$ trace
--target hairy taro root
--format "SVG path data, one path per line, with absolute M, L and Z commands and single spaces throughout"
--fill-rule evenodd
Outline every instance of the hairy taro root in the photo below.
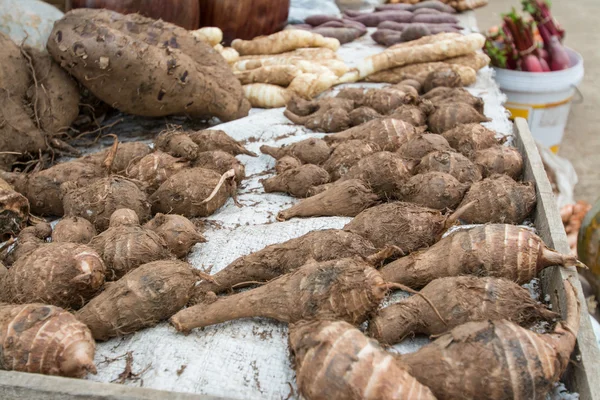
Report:
M 264 145 L 260 147 L 260 151 L 276 159 L 282 158 L 286 156 L 292 156 L 303 162 L 301 163 L 319 165 L 326 161 L 330 157 L 331 149 L 327 143 L 324 140 L 316 138 L 310 138 L 288 145 L 280 147 L 276 147 Z
M 179 258 L 185 257 L 194 245 L 198 243 L 206 242 L 206 240 L 197 230 L 195 225 L 188 219 L 183 216 L 174 214 L 165 214 L 157 213 L 155 217 L 146 223 L 143 227 L 152 230 L 162 238 L 173 255 Z
M 451 68 L 445 69 L 439 69 L 431 72 L 427 76 L 423 84 L 423 89 L 424 93 L 427 93 L 433 89 L 437 87 L 457 87 L 462 86 L 461 76 Z
M 449 88 L 451 87 L 437 87 L 422 95 L 421 99 L 427 100 L 434 105 L 439 105 L 457 103 L 462 103 L 469 105 L 482 115 L 484 112 L 484 103 L 482 99 L 471 94 L 465 89 L 461 87 Z
M 284 113 L 287 118 L 295 124 L 304 126 L 309 129 L 328 133 L 341 131 L 349 127 L 349 113 L 354 109 L 354 101 L 341 98 L 326 98 L 320 100 L 306 101 L 299 99 L 293 99 L 288 105 Z M 299 115 L 294 112 L 296 110 L 306 115 Z
M 276 160 L 275 168 L 276 174 L 281 174 L 288 170 L 300 167 L 302 163 L 299 159 L 293 156 L 287 156 L 287 155 L 280 158 Z
M 199 148 L 189 135 L 188 132 L 176 130 L 168 130 L 160 133 L 156 138 L 154 142 L 155 148 L 177 158 L 182 158 L 186 160 L 195 160 L 199 152 Z
M 46 223 L 38 223 L 38 224 L 24 228 L 19 234 L 14 245 L 7 253 L 4 260 L 9 265 L 18 259 L 30 253 L 41 245 L 45 243 L 48 238 L 52 235 L 52 228 L 50 224 Z
M 86 219 L 79 217 L 64 217 L 56 224 L 52 232 L 52 242 L 57 243 L 61 242 L 72 243 L 88 244 L 96 234 L 96 231 L 93 225 Z
M 126 175 L 128 178 L 143 182 L 147 185 L 146 190 L 151 193 L 158 189 L 158 187 L 173 175 L 182 170 L 190 167 L 190 162 L 174 157 L 167 153 L 158 150 L 143 157 L 126 169 Z
M 454 176 L 460 183 L 473 183 L 481 180 L 482 176 L 479 170 L 472 161 L 461 154 L 450 151 L 435 151 L 423 157 L 420 162 L 416 167 L 414 173 L 421 174 L 431 172 L 442 172 Z
M 350 125 L 352 127 L 358 126 L 375 119 L 383 118 L 383 115 L 382 115 L 373 109 L 369 107 L 365 106 L 360 107 L 356 108 L 349 113 Z
M 306 164 L 296 168 L 287 170 L 282 173 L 270 178 L 261 181 L 266 193 L 277 192 L 285 192 L 295 197 L 302 198 L 307 197 L 311 187 L 321 185 L 329 182 L 329 173 L 321 167 L 311 164 Z
M 331 154 L 327 160 L 323 164 L 323 169 L 329 173 L 332 181 L 336 181 L 346 174 L 350 168 L 358 163 L 362 159 L 379 151 L 379 148 L 375 144 L 360 140 L 349 140 L 338 145 Z
M 376 144 L 382 150 L 391 151 L 395 151 L 399 149 L 401 145 L 419 133 L 415 127 L 404 121 L 398 120 L 391 118 L 380 118 L 335 134 L 328 135 L 323 139 L 331 145 L 337 144 L 351 140 L 361 140 Z
M 256 157 L 255 153 L 248 150 L 239 142 L 234 139 L 222 130 L 203 130 L 201 131 L 197 131 L 189 134 L 189 136 L 198 147 L 198 152 L 204 152 L 208 151 L 219 150 L 235 155 L 246 155 Z
M 472 124 L 468 124 L 460 125 L 443 133 L 444 137 L 453 148 L 467 157 L 472 158 L 477 151 L 495 146 L 498 144 L 498 140 L 494 131 L 487 128 L 478 123 L 474 123 Z
M 14 190 L 12 186 L 2 179 L 0 177 L 0 239 L 7 240 L 11 237 L 18 235 L 21 230 L 26 226 L 29 219 L 30 207 L 28 199 L 24 196 Z
M 428 154 L 435 151 L 447 151 L 452 150 L 447 140 L 443 136 L 435 134 L 421 134 L 423 135 L 416 136 L 410 139 L 400 147 L 397 154 L 406 159 L 419 160 Z
M 497 145 L 495 146 L 475 152 L 472 157 L 474 162 L 479 168 L 484 177 L 488 177 L 497 174 L 505 174 L 516 180 L 523 174 L 523 159 L 520 153 L 516 148 L 502 145 Z
M 407 183 L 402 188 L 400 198 L 403 201 L 438 210 L 453 209 L 460 203 L 466 191 L 470 185 L 462 183 L 452 176 L 442 172 L 429 172 L 422 174 L 418 174 L 409 179 Z
M 428 120 L 428 125 L 431 132 L 441 134 L 462 124 L 486 122 L 491 120 L 468 104 L 452 102 L 447 104 L 437 104 L 434 112 L 429 115 Z
M 221 174 L 223 174 L 230 170 L 234 169 L 235 180 L 239 185 L 246 176 L 244 165 L 236 158 L 232 155 L 221 150 L 212 150 L 214 151 L 200 152 L 197 157 L 192 163 L 192 167 L 198 167 L 213 170 Z

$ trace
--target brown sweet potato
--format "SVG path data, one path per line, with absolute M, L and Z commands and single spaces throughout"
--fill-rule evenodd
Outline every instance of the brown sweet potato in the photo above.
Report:
M 342 24 L 342 26 L 319 26 L 311 29 L 311 33 L 312 32 L 322 35 L 323 37 L 334 38 L 338 40 L 342 45 L 351 42 L 355 40 L 361 36 L 366 33 L 366 29 L 364 30 L 357 27 L 351 26 L 348 24 Z
M 99 232 L 107 230 L 110 218 L 113 212 L 121 208 L 128 208 L 134 210 L 142 223 L 150 218 L 150 205 L 144 192 L 132 181 L 122 177 L 109 177 L 97 180 L 88 185 L 78 185 L 73 182 L 68 182 L 61 185 L 62 198 L 65 214 L 71 216 L 78 216 L 89 220 Z
M 201 168 L 192 168 L 181 171 L 167 179 L 149 198 L 153 213 L 174 213 L 189 217 L 203 217 L 211 215 L 218 209 L 223 206 L 228 199 L 235 191 L 235 172 L 231 170 L 222 175 L 212 170 Z
M 419 160 L 428 154 L 435 151 L 448 151 L 452 150 L 447 140 L 443 136 L 435 134 L 421 134 L 423 135 L 416 136 L 410 139 L 400 147 L 397 154 L 406 159 Z
M 232 155 L 226 152 L 219 150 L 214 150 L 212 151 L 202 152 L 198 154 L 197 158 L 193 161 L 192 166 L 206 169 L 210 169 L 223 174 L 232 169 L 234 170 L 235 176 L 235 180 L 239 185 L 246 176 L 244 165 L 236 158 Z
M 275 166 L 275 170 L 277 174 L 281 174 L 286 171 L 292 169 L 300 167 L 302 163 L 299 159 L 293 156 L 287 156 L 287 155 L 277 159 Z
M 462 86 L 462 81 L 460 75 L 451 68 L 445 69 L 438 69 L 428 74 L 423 84 L 423 90 L 426 94 L 433 89 L 439 87 L 458 87 Z
M 0 178 L 0 239 L 4 241 L 19 234 L 20 231 L 26 226 L 29 219 L 30 207 L 29 202 L 26 197 L 14 190 L 10 184 Z
M 438 104 L 435 111 L 428 117 L 428 125 L 430 130 L 434 133 L 443 133 L 456 127 L 462 124 L 465 124 L 487 122 L 491 120 L 489 119 L 469 105 L 464 103 L 450 103 L 446 104 Z
M 373 109 L 364 105 L 353 110 L 348 114 L 350 123 L 350 126 L 354 127 L 370 121 L 376 119 L 383 118 L 383 116 Z
M 416 4 L 411 5 L 410 8 L 411 11 L 415 11 L 419 9 L 428 8 L 434 9 L 438 11 L 451 14 L 456 13 L 456 10 L 452 7 L 446 4 L 441 1 L 435 0 L 426 0 L 428 1 L 423 1 Z
M 81 307 L 97 293 L 104 283 L 105 267 L 99 255 L 91 248 L 85 245 L 72 243 L 47 243 L 40 245 L 34 250 L 16 260 L 4 278 L 2 284 L 3 290 L 0 294 L 0 302 L 4 302 L 16 304 L 24 304 L 32 302 L 39 302 L 69 309 L 76 309 Z
M 340 400 L 361 398 L 365 400 L 388 399 L 434 400 L 435 398 L 429 389 L 416 381 L 402 365 L 390 354 L 381 348 L 377 342 L 368 338 L 358 329 L 343 321 L 304 321 L 290 325 L 290 348 L 295 361 L 297 387 L 302 397 L 311 400 Z
M 285 192 L 295 197 L 302 198 L 307 197 L 309 189 L 314 186 L 322 185 L 330 181 L 329 173 L 321 167 L 311 164 L 306 164 L 299 167 L 288 170 L 275 176 L 261 181 L 266 193 L 277 192 Z
M 523 183 L 519 183 L 515 181 L 507 175 L 494 175 L 479 182 L 473 184 L 463 199 L 461 206 L 470 203 L 474 202 L 473 206 L 471 207 L 461 215 L 461 219 L 467 223 L 503 223 L 520 224 L 531 213 L 536 204 L 536 189 L 532 182 Z
M 256 157 L 255 153 L 248 150 L 240 143 L 221 130 L 203 130 L 195 132 L 189 134 L 190 137 L 198 147 L 198 151 L 201 152 L 217 150 L 221 150 L 234 155 L 246 155 Z
M 566 291 L 566 320 L 559 322 L 551 334 L 538 334 L 505 320 L 466 323 L 454 329 L 414 353 L 401 356 L 400 361 L 419 382 L 429 387 L 438 399 L 476 399 L 483 398 L 493 400 L 521 398 L 536 399 L 544 398 L 558 380 L 569 364 L 570 356 L 574 349 L 580 321 L 580 307 L 575 289 L 570 282 L 565 281 Z M 482 368 L 493 373 L 487 374 L 486 379 L 481 379 Z
M 541 239 L 527 228 L 501 224 L 490 224 L 453 232 L 428 249 L 418 251 L 384 266 L 381 271 L 388 281 L 400 283 L 413 288 L 420 288 L 437 278 L 462 275 L 489 276 L 508 279 L 520 284 L 528 283 L 544 268 L 555 265 L 570 266 L 579 264 L 575 257 L 561 254 L 546 247 Z
M 343 20 L 342 19 L 335 16 L 329 15 L 318 14 L 316 15 L 312 15 L 306 18 L 305 19 L 305 23 L 315 27 L 331 21 L 337 21 L 342 22 Z
M 288 155 L 295 157 L 303 163 L 319 165 L 326 161 L 330 157 L 331 149 L 327 143 L 324 140 L 316 138 L 310 138 L 286 146 L 276 147 L 264 145 L 260 147 L 260 151 L 264 154 L 267 154 L 277 159 L 281 158 Z
M 522 175 L 523 169 L 523 159 L 520 153 L 516 148 L 507 146 L 498 145 L 485 149 L 476 151 L 473 155 L 473 161 L 480 169 L 483 176 L 488 177 L 494 174 L 505 174 L 516 180 Z
M 474 156 L 475 152 L 495 146 L 499 143 L 495 132 L 477 123 L 472 124 L 468 124 L 460 125 L 443 133 L 443 135 L 451 146 L 457 151 L 470 158 Z
M 461 201 L 466 191 L 471 185 L 462 183 L 452 176 L 442 172 L 428 172 L 424 174 L 418 174 L 412 177 L 402 188 L 399 198 L 403 201 L 413 203 L 421 206 L 439 210 L 454 209 Z
M 96 374 L 96 368 L 94 364 L 95 343 L 88 328 L 70 313 L 60 308 L 42 304 L 11 305 L 7 304 L 0 304 L 0 363 L 0 369 L 23 372 L 81 378 L 85 377 L 89 372 Z
M 375 153 L 380 150 L 377 145 L 361 140 L 349 140 L 338 145 L 327 160 L 323 163 L 323 167 L 330 175 L 332 181 L 338 180 L 340 178 L 353 166 L 363 158 Z
M 165 260 L 144 264 L 110 285 L 101 293 L 76 313 L 76 317 L 90 328 L 95 340 L 107 340 L 112 337 L 129 334 L 144 328 L 153 326 L 159 322 L 168 318 L 185 305 L 197 280 L 197 273 L 189 264 L 181 261 Z
M 423 157 L 415 170 L 416 174 L 421 174 L 429 172 L 442 172 L 447 173 L 453 176 L 459 181 L 463 183 L 472 183 L 482 180 L 482 175 L 474 163 L 460 153 L 449 151 L 435 151 Z
M 86 219 L 79 217 L 64 217 L 55 226 L 52 232 L 52 242 L 57 243 L 63 242 L 70 243 L 88 244 L 95 235 L 96 237 L 96 231 L 93 225 Z
M 46 239 L 50 238 L 52 231 L 51 225 L 47 223 L 38 223 L 38 224 L 24 228 L 19 234 L 13 247 L 8 250 L 5 256 L 5 260 L 6 264 L 10 265 L 20 258 L 30 253 L 42 244 L 46 243 Z
M 146 183 L 146 189 L 148 193 L 153 193 L 163 183 L 169 178 L 180 171 L 190 167 L 190 162 L 174 157 L 169 154 L 159 150 L 147 155 L 135 162 L 126 169 L 126 177 Z
M 387 11 L 380 11 L 369 13 L 364 13 L 354 17 L 348 16 L 347 18 L 361 23 L 368 27 L 374 27 L 378 26 L 381 22 L 385 21 L 406 22 L 410 22 L 414 15 L 410 12 L 402 10 L 389 10 Z
M 412 137 L 418 134 L 417 129 L 409 123 L 391 118 L 384 118 L 374 120 L 338 133 L 327 135 L 324 139 L 327 143 L 332 144 L 343 142 L 350 140 L 364 140 L 376 144 L 381 150 L 390 151 L 395 151 L 399 149 L 402 144 Z
M 335 260 L 319 262 L 312 260 L 296 270 L 271 281 L 257 288 L 231 295 L 217 298 L 210 303 L 206 302 L 195 305 L 179 312 L 170 319 L 171 324 L 180 332 L 188 332 L 195 328 L 203 327 L 241 318 L 254 317 L 268 317 L 284 322 L 292 323 L 305 319 L 335 319 L 344 320 L 354 324 L 361 324 L 384 297 L 388 288 L 376 269 L 367 262 L 359 258 L 345 258 Z
M 377 204 L 378 200 L 378 196 L 371 191 L 362 181 L 355 179 L 340 182 L 340 183 L 316 195 L 302 200 L 293 206 L 278 213 L 277 220 L 282 221 L 297 217 L 330 216 L 355 216 L 367 208 Z
M 442 13 L 438 14 L 418 13 L 417 14 L 413 14 L 412 23 L 423 23 L 446 24 L 456 24 L 460 21 L 454 16 Z
M 528 290 L 507 279 L 483 277 L 460 276 L 435 279 L 425 286 L 417 296 L 412 296 L 397 303 L 379 310 L 369 323 L 369 335 L 383 343 L 392 345 L 401 341 L 410 334 L 438 335 L 467 322 L 505 319 L 520 325 L 526 326 L 544 320 L 550 321 L 559 315 L 549 310 L 542 304 L 532 299 Z M 433 307 L 425 301 L 424 296 L 430 301 Z M 440 316 L 435 314 L 434 306 Z
M 207 241 L 197 230 L 195 225 L 189 220 L 181 215 L 171 214 L 164 214 L 158 213 L 153 219 L 144 224 L 144 228 L 152 230 L 160 236 L 165 242 L 172 254 L 179 258 L 185 257 L 194 245 L 203 242 Z

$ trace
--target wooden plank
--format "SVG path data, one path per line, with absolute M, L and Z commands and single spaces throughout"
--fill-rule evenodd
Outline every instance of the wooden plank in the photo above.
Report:
M 577 343 L 570 365 L 563 379 L 569 390 L 579 392 L 581 400 L 600 400 L 600 351 L 589 318 L 587 306 L 575 267 L 564 268 L 554 267 L 545 270 L 542 274 L 542 292 L 550 295 L 553 309 L 562 313 L 565 308 L 565 304 L 563 280 L 568 279 L 573 283 L 578 291 L 581 305 L 581 320 Z M 541 238 L 551 247 L 562 253 L 568 253 L 570 250 L 559 212 L 550 183 L 545 172 L 543 164 L 534 140 L 525 119 L 521 118 L 515 118 L 515 144 L 523 156 L 525 165 L 524 180 L 535 182 L 537 193 L 537 206 L 535 212 L 535 225 Z

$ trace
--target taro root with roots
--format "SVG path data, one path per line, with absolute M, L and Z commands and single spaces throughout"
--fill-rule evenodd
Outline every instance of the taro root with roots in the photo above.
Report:
M 270 155 L 276 159 L 280 159 L 286 156 L 292 156 L 303 162 L 301 163 L 319 165 L 325 162 L 329 157 L 331 153 L 331 149 L 327 143 L 324 140 L 316 138 L 310 138 L 288 145 L 280 147 L 276 147 L 264 145 L 260 147 L 260 151 L 264 154 Z
M 165 214 L 157 213 L 156 216 L 145 224 L 144 228 L 152 230 L 162 238 L 173 255 L 179 258 L 185 257 L 190 251 L 193 246 L 198 243 L 206 242 L 206 240 L 197 230 L 195 225 L 188 219 L 183 216 L 175 214 Z
M 456 178 L 459 182 L 471 184 L 481 180 L 482 176 L 476 165 L 470 160 L 462 154 L 450 151 L 435 151 L 423 157 L 420 162 L 413 171 L 418 174 L 422 174 L 430 172 L 439 172 L 446 173 Z

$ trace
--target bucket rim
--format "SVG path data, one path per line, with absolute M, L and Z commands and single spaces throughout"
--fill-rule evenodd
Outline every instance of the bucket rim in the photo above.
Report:
M 557 71 L 541 72 L 532 72 L 526 71 L 514 70 L 492 66 L 492 68 L 496 70 L 501 73 L 510 74 L 528 75 L 533 74 L 540 76 L 549 77 L 553 75 L 564 73 L 575 70 L 581 68 L 584 62 L 583 56 L 580 53 L 569 47 L 565 46 L 565 50 L 575 56 L 577 62 L 572 66 L 566 69 Z

